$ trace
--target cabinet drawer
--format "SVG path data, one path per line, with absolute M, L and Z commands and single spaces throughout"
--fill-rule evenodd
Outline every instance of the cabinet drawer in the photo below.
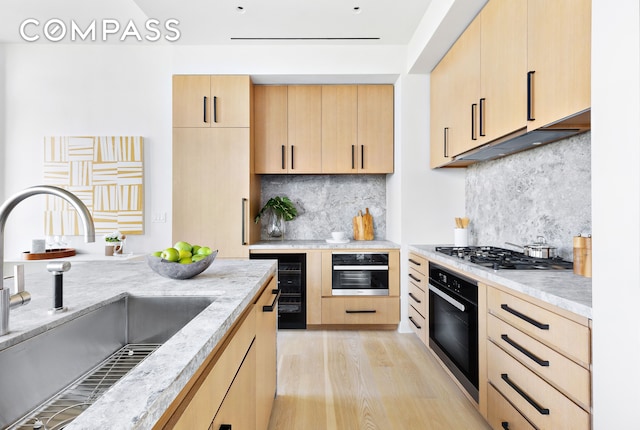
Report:
M 322 298 L 322 324 L 398 324 L 399 320 L 399 297 L 332 297 L 332 298 Z
M 420 273 L 411 267 L 409 267 L 408 274 L 409 282 L 414 284 L 418 287 L 424 291 L 428 291 L 428 276 Z
M 409 268 L 414 270 L 424 275 L 428 275 L 428 263 L 425 258 L 414 253 L 409 253 L 408 261 L 409 263 Z
M 588 327 L 577 323 L 552 312 L 509 294 L 495 288 L 488 288 L 488 307 L 489 313 L 498 316 L 520 330 L 533 336 L 567 355 L 575 358 L 587 366 L 590 362 L 590 331 Z
M 491 342 L 487 343 L 488 366 L 488 380 L 519 410 L 537 427 L 543 429 L 584 430 L 590 428 L 590 415 L 519 362 Z
M 491 384 L 488 384 L 488 413 L 487 420 L 493 429 L 500 430 L 536 430 Z
M 583 407 L 589 409 L 591 401 L 590 372 L 586 369 L 499 319 L 489 314 L 487 329 L 489 339 L 509 353 L 535 372 L 542 376 L 571 397 L 581 403 Z
M 409 282 L 409 290 L 408 294 L 409 298 L 409 303 L 414 309 L 420 313 L 422 317 L 427 317 L 427 296 L 426 292 L 421 289 L 411 282 Z
M 411 304 L 408 308 L 408 312 L 409 324 L 411 328 L 417 335 L 426 346 L 427 343 L 427 322 L 424 316 L 421 315 Z

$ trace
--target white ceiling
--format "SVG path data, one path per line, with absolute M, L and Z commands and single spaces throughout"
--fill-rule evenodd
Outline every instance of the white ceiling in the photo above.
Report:
M 145 28 L 146 19 L 153 18 L 159 20 L 161 24 L 170 19 L 179 20 L 180 39 L 174 43 L 195 45 L 232 44 L 306 44 L 312 43 L 335 44 L 402 45 L 408 44 L 432 0 L 193 0 L 0 0 L 0 42 L 11 43 L 28 43 L 20 36 L 19 27 L 28 17 L 39 20 L 39 26 L 33 23 L 26 27 L 26 33 L 31 36 L 41 35 L 37 43 L 52 43 L 45 40 L 44 29 L 46 23 L 52 19 L 59 19 L 67 29 L 67 35 L 59 43 L 70 43 L 70 30 L 72 20 L 84 31 L 93 20 L 97 22 L 97 39 L 102 42 L 101 26 L 104 20 L 113 19 L 120 24 L 120 32 L 107 38 L 107 43 L 124 43 L 119 39 L 130 19 L 143 37 L 150 34 Z M 126 37 L 125 43 L 140 43 L 134 36 Z

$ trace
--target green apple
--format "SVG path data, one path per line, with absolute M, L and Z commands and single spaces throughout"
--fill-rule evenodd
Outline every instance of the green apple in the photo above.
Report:
M 196 254 L 191 257 L 192 262 L 196 262 L 205 259 L 207 256 L 200 254 Z
M 157 251 L 155 252 L 154 252 L 150 255 L 154 255 L 153 256 L 162 258 L 162 251 Z
M 197 252 L 198 255 L 202 255 L 207 256 L 211 254 L 213 252 L 210 247 L 204 246 L 200 248 L 199 248 Z
M 180 260 L 184 259 L 185 258 L 191 258 L 192 254 L 190 251 L 182 250 L 184 249 L 179 249 L 179 256 Z
M 191 257 L 183 257 L 185 258 L 181 258 L 178 262 L 181 264 L 191 264 L 192 262 Z
M 196 255 L 198 250 L 202 247 L 198 245 L 193 245 L 192 248 L 191 253 L 192 251 L 192 255 Z
M 177 249 L 173 248 L 168 248 L 161 252 L 161 258 L 167 260 L 167 261 L 176 262 L 180 260 L 179 252 Z
M 187 251 L 191 252 L 192 248 L 191 244 L 187 243 L 189 242 L 181 241 L 179 241 L 175 243 L 174 248 L 180 251 L 181 250 Z

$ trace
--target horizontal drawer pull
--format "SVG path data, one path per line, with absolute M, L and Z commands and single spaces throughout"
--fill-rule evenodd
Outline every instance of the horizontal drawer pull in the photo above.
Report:
M 346 310 L 345 312 L 348 314 L 365 313 L 374 313 L 378 312 L 374 309 L 375 310 Z
M 501 425 L 504 430 L 509 430 L 509 423 L 507 421 L 503 421 L 502 423 L 501 421 Z
M 516 342 L 509 338 L 507 334 L 502 334 L 501 337 L 503 341 L 504 341 L 523 354 L 535 362 L 539 365 L 547 368 L 550 364 L 548 360 L 541 359 Z
M 515 391 L 523 398 L 532 406 L 542 415 L 549 415 L 550 410 L 541 406 L 517 385 L 509 379 L 508 374 L 505 373 L 501 374 L 501 378 Z
M 418 266 L 419 266 L 423 265 L 421 263 L 410 258 L 409 261 L 409 262 Z
M 273 302 L 269 305 L 264 305 L 263 308 L 263 312 L 273 312 L 275 308 L 281 294 L 281 290 L 279 289 L 272 289 L 272 294 L 276 295 L 275 296 Z
M 528 316 L 521 313 L 516 310 L 511 308 L 506 304 L 501 304 L 501 308 L 506 311 L 528 323 L 540 329 L 545 330 L 549 330 L 549 324 L 541 323 L 533 319 Z
M 417 297 L 412 294 L 414 293 L 409 292 L 409 294 L 408 294 L 412 299 L 418 303 L 422 303 L 422 301 L 417 298 Z
M 413 280 L 419 283 L 421 282 L 421 279 L 418 278 L 411 274 L 407 275 Z
M 414 321 L 413 317 L 409 316 L 408 319 L 409 317 L 410 322 L 412 322 L 415 327 L 420 330 L 421 328 L 422 330 L 422 326 L 421 326 Z

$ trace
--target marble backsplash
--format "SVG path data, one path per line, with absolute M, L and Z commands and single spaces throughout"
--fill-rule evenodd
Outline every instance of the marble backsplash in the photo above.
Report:
M 290 240 L 321 240 L 329 238 L 332 231 L 344 231 L 350 239 L 353 239 L 352 218 L 360 211 L 364 212 L 367 207 L 373 216 L 375 240 L 386 239 L 386 175 L 263 175 L 261 187 L 261 205 L 265 204 L 272 196 L 288 196 L 298 209 L 298 217 L 286 223 L 285 239 Z M 262 220 L 261 238 L 267 241 L 266 224 Z
M 572 237 L 582 232 L 591 233 L 591 133 L 587 132 L 567 139 L 500 159 L 476 164 L 467 168 L 465 188 L 466 200 L 466 215 L 471 219 L 469 245 L 490 245 L 516 249 L 505 245 L 505 241 L 520 244 L 532 244 L 539 235 L 544 236 L 549 244 L 558 248 L 558 254 L 565 259 L 573 260 L 573 250 Z

